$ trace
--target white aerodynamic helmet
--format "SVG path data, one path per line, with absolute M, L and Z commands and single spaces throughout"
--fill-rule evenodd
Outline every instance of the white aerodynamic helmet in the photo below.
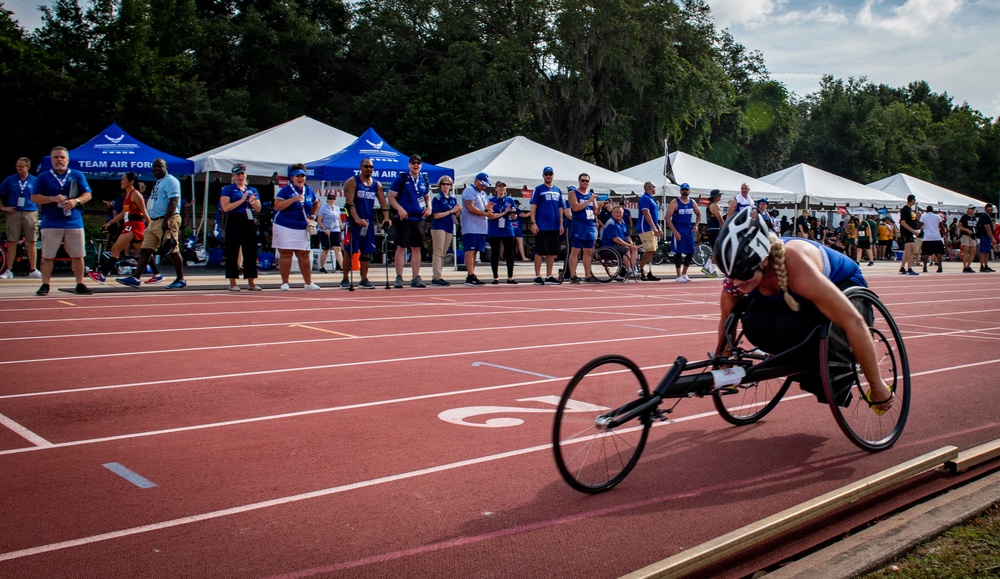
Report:
M 750 207 L 745 207 L 725 223 L 718 236 L 714 251 L 716 265 L 730 278 L 745 279 L 759 266 L 770 250 L 770 230 L 762 218 L 754 213 Z

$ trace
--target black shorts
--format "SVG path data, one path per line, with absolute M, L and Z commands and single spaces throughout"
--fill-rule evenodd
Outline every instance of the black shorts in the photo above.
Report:
M 543 256 L 554 256 L 558 255 L 561 245 L 561 237 L 558 230 L 548 230 L 544 231 L 539 231 L 535 238 L 535 254 Z
M 706 231 L 708 239 L 708 243 L 713 251 L 715 247 L 717 239 L 720 229 L 709 229 Z
M 422 248 L 425 242 L 424 234 L 420 227 L 421 221 L 409 220 L 402 220 L 397 217 L 392 220 L 396 231 L 395 246 L 398 247 Z
M 936 241 L 929 241 L 925 240 L 922 244 L 921 249 L 921 254 L 925 256 L 934 255 L 943 255 L 945 252 L 943 241 L 938 240 Z
M 342 243 L 340 231 L 333 231 L 326 233 L 321 231 L 317 233 L 319 241 L 320 248 L 324 250 L 328 250 L 332 247 L 341 247 Z

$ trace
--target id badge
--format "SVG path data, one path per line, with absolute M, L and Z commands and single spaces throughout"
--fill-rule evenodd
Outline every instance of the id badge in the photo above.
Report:
M 253 212 L 252 208 L 248 206 L 245 210 L 247 215 L 248 219 L 252 220 L 253 218 Z
M 593 209 L 587 209 L 586 212 L 586 217 L 588 221 L 592 221 L 596 218 L 595 217 Z
M 506 218 L 499 218 L 498 221 L 498 226 L 501 230 L 502 229 L 506 228 Z
M 420 196 L 419 198 L 418 196 L 418 203 L 421 210 L 422 211 L 427 208 L 426 207 L 426 199 L 424 196 Z
M 25 205 L 25 198 L 23 197 L 19 197 L 17 201 L 17 206 L 23 208 Z

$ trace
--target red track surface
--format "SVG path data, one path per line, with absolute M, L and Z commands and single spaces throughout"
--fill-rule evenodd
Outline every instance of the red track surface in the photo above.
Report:
M 913 377 L 913 401 L 906 431 L 895 447 L 877 455 L 858 450 L 838 430 L 827 408 L 794 387 L 775 411 L 758 424 L 737 429 L 719 419 L 708 399 L 681 401 L 670 424 L 657 425 L 637 469 L 613 491 L 595 497 L 578 494 L 560 480 L 549 449 L 554 402 L 575 370 L 597 354 L 623 353 L 638 361 L 653 384 L 678 354 L 697 360 L 716 343 L 718 281 L 584 287 L 453 288 L 449 290 L 238 294 L 226 292 L 128 293 L 5 300 L 0 305 L 0 547 L 0 577 L 615 577 L 947 444 L 965 448 L 1000 437 L 996 379 L 1000 334 L 997 277 L 930 274 L 916 278 L 873 276 L 869 279 L 904 331 Z M 157 486 L 143 489 L 101 465 L 119 463 Z M 780 544 L 746 556 L 748 568 L 780 557 Z M 465 422 L 447 422 L 440 414 L 465 408 Z M 487 419 L 513 419 L 488 427 Z

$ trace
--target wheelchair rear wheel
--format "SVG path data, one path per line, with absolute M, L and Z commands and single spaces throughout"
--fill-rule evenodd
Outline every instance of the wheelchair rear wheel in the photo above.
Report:
M 557 407 L 553 431 L 553 447 L 556 464 L 561 475 L 571 487 L 581 492 L 594 494 L 608 490 L 623 480 L 636 464 L 644 448 L 652 422 L 649 413 L 638 416 L 633 420 L 614 428 L 606 427 L 605 420 L 623 414 L 625 405 L 632 406 L 649 398 L 649 389 L 643 373 L 634 362 L 622 356 L 609 355 L 597 358 L 584 365 L 574 376 L 566 388 Z
M 608 283 L 624 274 L 624 265 L 621 257 L 619 253 L 613 249 L 608 247 L 599 247 L 592 254 L 592 274 L 603 283 Z
M 820 372 L 826 397 L 839 427 L 854 444 L 867 451 L 879 451 L 891 447 L 901 435 L 907 419 L 910 401 L 910 377 L 907 357 L 901 334 L 891 315 L 875 294 L 866 288 L 850 288 L 844 293 L 863 316 L 870 330 L 881 376 L 893 393 L 893 407 L 879 416 L 865 399 L 869 386 L 853 354 L 842 329 L 831 323 L 826 336 L 820 342 Z

